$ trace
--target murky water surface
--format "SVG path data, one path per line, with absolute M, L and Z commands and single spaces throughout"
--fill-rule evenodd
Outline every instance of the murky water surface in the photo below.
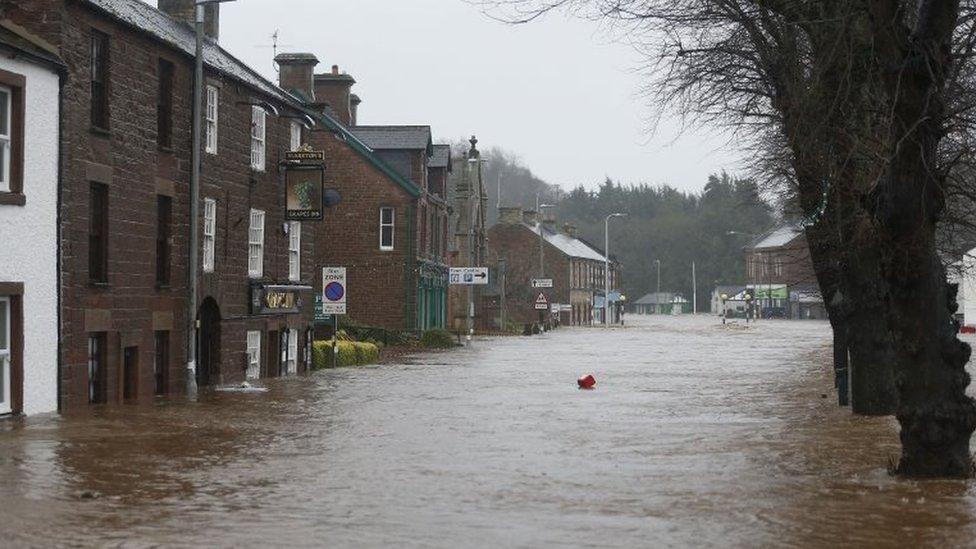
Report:
M 897 426 L 892 418 L 858 418 L 837 407 L 827 362 L 829 334 L 825 323 L 777 322 L 722 327 L 712 317 L 651 319 L 623 329 L 565 329 L 542 337 L 481 340 L 467 350 L 414 357 L 410 364 L 320 372 L 309 377 L 275 381 L 266 395 L 212 395 L 195 402 L 101 410 L 87 416 L 0 422 L 0 546 L 396 546 L 400 547 L 597 546 L 967 546 L 976 544 L 976 485 L 968 482 L 909 482 L 888 477 L 885 466 L 897 453 Z M 577 391 L 575 378 L 591 371 L 599 381 L 596 391 Z

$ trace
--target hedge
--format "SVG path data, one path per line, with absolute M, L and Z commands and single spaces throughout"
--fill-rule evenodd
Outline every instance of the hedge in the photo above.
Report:
M 338 345 L 338 355 L 336 365 L 341 367 L 371 364 L 379 361 L 379 348 L 371 343 L 339 340 Z M 313 369 L 320 369 L 332 367 L 333 342 L 330 340 L 314 341 L 313 348 Z
M 420 342 L 421 346 L 429 348 L 451 348 L 455 346 L 455 336 L 447 330 L 437 328 L 426 331 L 422 336 Z

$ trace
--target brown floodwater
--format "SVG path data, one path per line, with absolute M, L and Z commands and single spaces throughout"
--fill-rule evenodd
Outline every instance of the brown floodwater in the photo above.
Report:
M 334 370 L 270 382 L 268 394 L 203 394 L 197 402 L 161 401 L 152 406 L 100 409 L 84 415 L 0 421 L 0 546 L 218 546 L 395 546 L 399 547 L 692 546 L 752 547 L 757 546 L 976 546 L 976 484 L 965 481 L 907 481 L 889 477 L 885 467 L 898 455 L 897 424 L 892 418 L 860 418 L 837 406 L 829 364 L 829 331 L 825 323 L 773 321 L 723 327 L 711 316 L 630 320 L 625 329 L 564 329 L 539 337 L 477 340 L 469 349 L 411 357 L 406 364 Z M 576 377 L 593 372 L 597 390 L 577 391 Z

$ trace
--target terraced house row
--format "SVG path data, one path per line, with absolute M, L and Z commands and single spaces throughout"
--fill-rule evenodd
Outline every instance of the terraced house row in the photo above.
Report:
M 193 0 L 158 0 L 158 9 L 137 0 L 0 0 L 0 181 L 0 415 L 77 409 L 100 403 L 138 402 L 183 391 L 191 374 L 202 386 L 300 373 L 310 367 L 314 324 L 314 296 L 321 291 L 321 267 L 346 265 L 351 283 L 348 317 L 360 323 L 394 329 L 418 330 L 445 325 L 447 313 L 448 172 L 453 168 L 449 148 L 434 143 L 428 126 L 366 126 L 356 123 L 360 100 L 351 90 L 354 80 L 336 68 L 317 75 L 314 54 L 279 54 L 279 83 L 267 80 L 219 46 L 219 3 L 206 7 L 202 126 L 197 300 L 189 304 L 190 204 L 195 33 Z M 336 190 L 342 201 L 326 210 L 324 221 L 286 221 L 284 178 L 281 166 L 289 150 L 323 150 L 326 187 Z M 197 352 L 189 356 L 191 337 Z

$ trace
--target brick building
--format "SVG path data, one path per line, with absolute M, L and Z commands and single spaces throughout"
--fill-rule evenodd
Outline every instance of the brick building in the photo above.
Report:
M 60 77 L 64 67 L 53 47 L 9 21 L 0 21 L 0 415 L 49 412 L 57 409 L 58 292 L 57 231 Z
M 602 311 L 597 309 L 605 292 L 605 258 L 602 252 L 579 238 L 574 228 L 568 225 L 561 231 L 557 230 L 553 219 L 539 220 L 535 211 L 524 212 L 519 208 L 500 208 L 499 223 L 487 230 L 492 254 L 505 261 L 506 265 L 506 315 L 514 322 L 522 324 L 542 321 L 549 313 L 536 310 L 535 305 L 539 295 L 543 294 L 549 304 L 568 305 L 559 314 L 560 324 L 589 325 L 602 320 Z M 610 293 L 618 291 L 620 280 L 620 264 L 610 260 Z M 531 285 L 532 278 L 551 278 L 554 286 L 548 289 L 534 289 Z
M 337 190 L 343 199 L 318 227 L 320 243 L 315 252 L 317 264 L 321 266 L 343 266 L 347 268 L 347 318 L 353 322 L 392 329 L 421 330 L 445 325 L 447 273 L 445 241 L 447 205 L 443 195 L 446 172 L 451 169 L 449 155 L 445 163 L 442 148 L 433 145 L 429 126 L 357 126 L 358 107 L 361 101 L 351 90 L 355 80 L 334 65 L 329 73 L 313 74 L 318 61 L 312 53 L 279 54 L 280 86 L 305 99 L 306 107 L 315 111 L 318 125 L 311 138 L 313 148 L 326 151 L 326 187 Z
M 785 224 L 776 227 L 758 237 L 744 249 L 748 288 L 758 307 L 754 312 L 767 316 L 782 316 L 787 318 L 826 319 L 826 311 L 822 300 L 804 232 L 801 226 Z
M 187 341 L 188 182 L 190 174 L 194 34 L 191 27 L 193 0 L 159 0 L 161 12 L 137 0 L 0 0 L 3 15 L 57 47 L 67 67 L 62 118 L 62 346 L 61 387 L 62 409 L 103 402 L 140 401 L 184 388 Z M 284 223 L 282 179 L 276 166 L 284 151 L 296 148 L 307 135 L 301 125 L 310 122 L 300 102 L 241 63 L 217 45 L 219 6 L 209 6 L 205 47 L 204 150 L 202 163 L 200 236 L 197 378 L 202 385 L 294 372 L 301 368 L 312 318 L 311 279 L 315 231 Z

